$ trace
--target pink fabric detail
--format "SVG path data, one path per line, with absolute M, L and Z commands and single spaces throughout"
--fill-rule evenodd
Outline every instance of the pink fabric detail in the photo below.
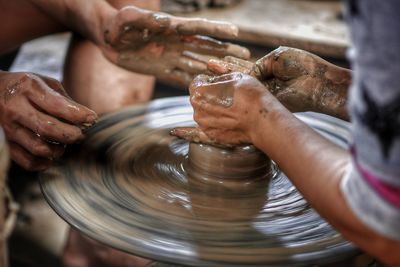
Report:
M 379 179 L 362 168 L 358 162 L 357 161 L 356 155 L 354 147 L 352 147 L 351 151 L 354 157 L 357 169 L 366 182 L 384 199 L 390 203 L 398 208 L 400 208 L 400 188 L 392 186 L 384 182 L 379 180 Z

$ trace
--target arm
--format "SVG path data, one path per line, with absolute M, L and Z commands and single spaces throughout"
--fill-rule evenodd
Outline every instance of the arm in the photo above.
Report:
M 379 234 L 360 221 L 354 214 L 348 205 L 340 189 L 340 185 L 344 176 L 348 174 L 348 169 L 351 162 L 348 152 L 325 139 L 294 116 L 257 80 L 250 76 L 238 73 L 234 73 L 215 78 L 199 77 L 191 85 L 191 102 L 195 111 L 194 117 L 200 128 L 196 134 L 199 141 L 236 145 L 252 143 L 275 161 L 314 208 L 330 223 L 348 239 L 356 244 L 364 250 L 390 266 L 400 266 L 400 257 L 398 253 L 400 247 L 400 241 L 396 241 Z M 180 128 L 174 132 L 180 135 Z
M 398 253 L 400 246 L 400 242 L 382 236 L 368 227 L 358 219 L 347 204 L 340 188 L 341 182 L 345 175 L 349 175 L 349 168 L 351 164 L 351 158 L 349 152 L 330 142 L 304 124 L 282 107 L 271 102 L 271 98 L 264 98 L 260 104 L 261 108 L 267 108 L 271 111 L 261 118 L 257 128 L 252 129 L 252 139 L 255 145 L 269 155 L 275 161 L 312 206 L 323 217 L 345 237 L 370 254 L 376 257 L 389 266 L 399 266 L 400 260 Z
M 0 8 L 1 12 L 0 23 L 0 54 L 2 54 L 17 48 L 23 43 L 32 39 L 42 36 L 66 30 L 63 26 L 40 10 L 28 0 L 15 0 L 11 1 L 5 0 L 0 0 Z
M 77 0 L 28 0 L 42 11 L 69 28 L 79 33 L 87 38 L 97 44 L 103 43 L 103 35 L 102 30 L 104 29 L 106 21 L 111 17 L 116 15 L 117 11 L 105 0 L 87 0 L 83 1 Z

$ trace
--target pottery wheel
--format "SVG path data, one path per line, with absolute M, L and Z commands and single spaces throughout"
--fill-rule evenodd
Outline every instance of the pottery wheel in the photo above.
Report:
M 186 96 L 154 101 L 147 105 L 123 110 L 103 118 L 90 130 L 84 143 L 70 150 L 61 164 L 41 174 L 41 186 L 46 199 L 56 212 L 71 225 L 92 238 L 122 251 L 164 262 L 193 266 L 307 266 L 335 262 L 354 256 L 358 251 L 337 233 L 311 208 L 283 173 L 275 165 L 270 172 L 268 179 L 261 178 L 236 181 L 198 179 L 189 176 L 186 169 L 188 143 L 169 135 L 171 129 L 178 126 L 193 126 L 192 109 Z M 349 136 L 347 123 L 324 115 L 305 113 L 297 116 L 327 138 L 345 147 Z

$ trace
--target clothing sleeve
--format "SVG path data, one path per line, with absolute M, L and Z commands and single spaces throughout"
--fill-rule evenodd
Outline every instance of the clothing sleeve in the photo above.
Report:
M 365 224 L 377 232 L 389 238 L 400 240 L 400 15 L 400 1 L 396 0 L 377 1 L 373 0 L 354 0 L 346 2 L 346 17 L 350 27 L 353 46 L 349 52 L 349 57 L 354 71 L 353 82 L 350 94 L 349 108 L 352 124 L 353 143 L 351 148 L 352 158 L 352 167 L 348 174 L 342 181 L 341 190 L 348 204 L 356 216 Z

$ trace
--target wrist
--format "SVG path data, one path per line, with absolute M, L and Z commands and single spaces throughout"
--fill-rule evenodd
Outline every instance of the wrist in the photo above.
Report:
M 73 23 L 70 25 L 73 29 L 81 34 L 86 38 L 93 42 L 97 45 L 101 45 L 103 42 L 103 32 L 107 21 L 109 17 L 111 17 L 114 9 L 104 0 L 90 0 L 84 1 L 77 0 L 73 1 L 66 1 L 65 4 L 67 12 L 73 18 L 65 18 Z
M 292 116 L 291 112 L 272 95 L 268 92 L 259 98 L 255 107 L 255 117 L 250 124 L 251 126 L 249 129 L 248 135 L 252 143 L 257 147 L 261 149 L 266 144 L 265 140 L 269 140 L 271 138 L 270 136 L 273 131 L 274 127 L 276 127 L 278 122 L 288 116 Z
M 94 25 L 91 30 L 93 36 L 93 40 L 92 40 L 96 45 L 103 46 L 105 45 L 105 35 L 107 28 L 111 23 L 112 21 L 116 16 L 118 12 L 118 10 L 113 7 L 105 1 L 101 1 L 102 3 L 96 5 L 96 9 L 95 13 L 96 23 L 94 23 Z

